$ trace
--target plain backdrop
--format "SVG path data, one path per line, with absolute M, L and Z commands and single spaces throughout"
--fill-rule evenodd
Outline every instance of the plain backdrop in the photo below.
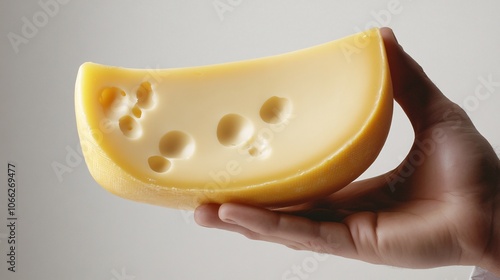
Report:
M 323 43 L 375 26 L 389 26 L 393 28 L 401 44 L 424 68 L 433 81 L 454 101 L 465 109 L 479 129 L 500 155 L 500 135 L 498 123 L 500 116 L 500 31 L 500 1 L 440 1 L 382 0 L 376 1 L 236 0 L 118 1 L 39 0 L 35 1 L 0 1 L 0 215 L 0 279 L 79 279 L 83 280 L 228 279 L 420 279 L 468 279 L 472 267 L 450 267 L 422 270 L 402 269 L 292 250 L 282 246 L 249 240 L 237 234 L 199 227 L 194 222 L 192 212 L 169 209 L 132 202 L 110 195 L 93 181 L 80 155 L 74 112 L 74 85 L 78 66 L 87 61 L 132 68 L 169 68 L 212 64 L 279 54 Z M 374 176 L 394 168 L 407 153 L 413 139 L 412 129 L 400 108 L 396 106 L 390 135 L 378 159 L 362 177 Z M 16 273 L 8 271 L 9 236 L 7 202 L 7 163 L 16 164 L 17 191 L 16 196 Z M 483 80 L 494 81 L 487 91 L 476 92 Z M 67 167 L 62 175 L 53 170 L 58 164 Z

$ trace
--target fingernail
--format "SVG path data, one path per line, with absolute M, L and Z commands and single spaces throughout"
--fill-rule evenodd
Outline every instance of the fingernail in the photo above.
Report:
M 395 41 L 395 42 L 399 44 L 397 37 L 395 35 L 394 31 L 391 30 L 391 32 Z

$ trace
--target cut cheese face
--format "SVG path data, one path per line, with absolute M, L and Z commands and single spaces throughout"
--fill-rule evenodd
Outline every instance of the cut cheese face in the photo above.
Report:
M 86 63 L 80 67 L 76 84 L 76 118 L 83 153 L 90 172 L 97 182 L 110 192 L 129 199 L 173 208 L 190 209 L 204 203 L 238 202 L 267 207 L 280 207 L 322 197 L 340 189 L 356 178 L 370 166 L 380 151 L 388 134 L 392 115 L 392 91 L 389 71 L 384 46 L 378 28 L 307 49 L 270 57 L 217 65 L 175 69 L 129 69 Z

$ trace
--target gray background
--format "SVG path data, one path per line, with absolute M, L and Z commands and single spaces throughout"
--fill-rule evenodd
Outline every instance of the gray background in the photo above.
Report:
M 243 0 L 165 1 L 113 1 L 42 0 L 38 1 L 0 1 L 0 167 L 0 279 L 103 279 L 107 280 L 192 279 L 468 279 L 471 267 L 450 267 L 426 270 L 412 270 L 373 265 L 332 256 L 318 256 L 310 252 L 297 252 L 281 246 L 248 240 L 237 234 L 202 228 L 194 223 L 192 213 L 136 203 L 113 196 L 98 186 L 90 176 L 80 154 L 74 114 L 74 83 L 79 65 L 86 61 L 134 68 L 163 68 L 195 66 L 268 56 L 315 45 L 345 36 L 375 25 L 387 25 L 393 28 L 404 48 L 416 58 L 439 87 L 454 101 L 465 108 L 479 129 L 500 154 L 500 134 L 497 122 L 500 118 L 500 87 L 492 87 L 488 94 L 476 95 L 475 90 L 481 83 L 481 78 L 500 82 L 500 31 L 500 1 L 412 1 L 408 0 L 354 1 Z M 362 177 L 373 176 L 394 168 L 408 152 L 413 136 L 408 120 L 396 105 L 393 124 L 387 143 L 379 158 Z M 17 165 L 17 273 L 7 271 L 7 162 Z M 286 273 L 299 266 L 305 274 L 293 277 Z M 67 173 L 56 175 L 53 165 L 65 165 Z M 10 42 L 15 35 L 24 38 L 19 44 Z M 222 13 L 215 8 L 225 5 L 229 8 Z M 32 24 L 35 28 L 23 27 Z

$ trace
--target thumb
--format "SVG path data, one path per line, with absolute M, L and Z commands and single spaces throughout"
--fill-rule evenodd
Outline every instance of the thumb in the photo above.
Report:
M 437 123 L 443 120 L 443 116 L 454 103 L 447 99 L 435 85 L 427 76 L 420 65 L 409 55 L 403 49 L 399 44 L 393 32 L 390 28 L 382 28 L 381 31 L 385 46 L 390 69 L 394 95 L 395 100 L 398 102 L 407 115 L 413 127 L 416 134 Z

